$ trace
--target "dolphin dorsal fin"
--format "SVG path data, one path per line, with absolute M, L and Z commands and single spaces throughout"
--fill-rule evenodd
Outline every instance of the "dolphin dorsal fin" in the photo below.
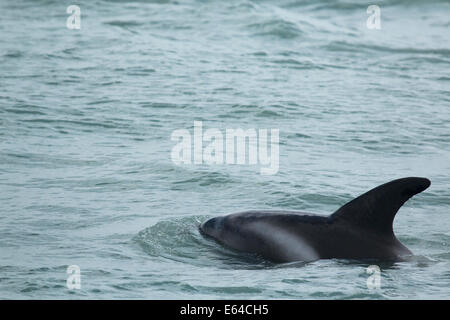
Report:
M 397 212 L 406 201 L 413 196 L 423 191 L 429 187 L 430 182 L 427 178 L 413 177 L 398 179 L 379 186 L 371 190 L 352 200 L 340 208 L 330 216 L 334 219 L 344 220 L 351 224 L 357 225 L 365 229 L 384 234 L 389 234 L 394 233 L 392 227 L 394 218 Z

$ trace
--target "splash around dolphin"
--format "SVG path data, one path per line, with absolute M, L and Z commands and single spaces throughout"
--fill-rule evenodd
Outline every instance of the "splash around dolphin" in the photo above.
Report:
M 410 198 L 430 187 L 430 182 L 427 178 L 409 177 L 395 180 L 379 186 L 367 192 L 347 203 L 329 216 L 323 216 L 295 211 L 246 211 L 210 219 L 199 226 L 201 233 L 232 249 L 245 252 L 258 254 L 265 258 L 276 262 L 311 261 L 322 259 L 369 259 L 394 260 L 413 254 L 395 236 L 393 230 L 393 220 L 398 210 Z

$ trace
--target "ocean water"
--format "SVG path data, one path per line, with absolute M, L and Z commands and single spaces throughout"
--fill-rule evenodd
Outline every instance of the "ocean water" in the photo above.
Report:
M 340 1 L 280 0 L 79 1 L 81 30 L 66 28 L 68 1 L 0 1 L 0 227 L 0 298 L 5 299 L 380 299 L 449 299 L 450 293 L 450 1 L 391 0 L 372 2 L 351 0 Z M 433 182 L 429 189 L 408 201 L 398 213 L 393 227 L 398 237 L 415 255 L 404 262 L 377 262 L 381 269 L 380 289 L 370 290 L 367 285 L 369 261 L 321 260 L 310 263 L 273 264 L 257 257 L 236 253 L 200 236 L 196 226 L 210 217 L 248 209 L 284 209 L 329 214 L 354 197 L 382 183 L 405 176 L 425 176 Z M 173 130 L 186 129 L 193 133 L 194 121 L 202 121 L 203 128 L 279 129 L 279 171 L 273 175 L 261 175 L 259 165 L 176 165 L 171 157 Z M 69 290 L 66 285 L 68 265 L 77 265 L 81 272 L 80 289 Z M 379 5 L 381 29 L 367 29 L 368 5 Z

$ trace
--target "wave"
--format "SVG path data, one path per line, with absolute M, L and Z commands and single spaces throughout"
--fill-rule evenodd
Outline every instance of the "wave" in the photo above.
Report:
M 203 237 L 200 233 L 198 229 L 199 224 L 211 217 L 205 216 L 191 216 L 161 221 L 152 226 L 140 231 L 134 239 L 142 248 L 150 256 L 162 258 L 197 266 L 211 266 L 229 269 L 241 268 L 242 269 L 257 269 L 269 267 L 275 265 L 255 255 L 240 253 L 225 248 L 214 241 Z

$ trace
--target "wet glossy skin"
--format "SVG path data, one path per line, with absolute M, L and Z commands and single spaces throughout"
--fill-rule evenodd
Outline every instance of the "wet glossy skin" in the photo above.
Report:
M 330 216 L 322 216 L 295 211 L 247 211 L 213 218 L 200 225 L 201 232 L 222 244 L 233 249 L 245 252 L 260 254 L 267 259 L 279 262 L 302 261 L 311 261 L 319 259 L 341 258 L 352 259 L 383 259 L 390 260 L 413 254 L 395 236 L 392 229 L 392 225 L 395 214 L 404 202 L 414 195 L 426 189 L 430 183 L 428 179 L 422 178 L 406 178 L 396 180 L 373 189 L 348 203 Z

